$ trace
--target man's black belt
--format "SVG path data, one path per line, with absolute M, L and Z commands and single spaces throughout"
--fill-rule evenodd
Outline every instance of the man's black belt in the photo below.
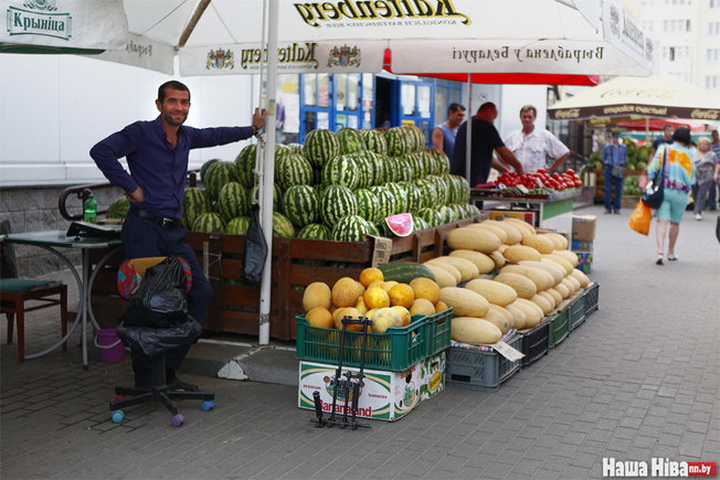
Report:
M 176 228 L 180 226 L 180 220 L 175 218 L 163 217 L 158 216 L 134 206 L 130 206 L 129 212 L 137 216 L 150 221 L 164 228 Z

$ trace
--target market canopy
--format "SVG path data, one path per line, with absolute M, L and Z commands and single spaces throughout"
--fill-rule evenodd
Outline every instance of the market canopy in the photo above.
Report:
M 651 72 L 653 45 L 620 4 L 613 1 L 563 0 L 381 0 L 370 2 L 358 0 L 329 0 L 321 2 L 278 1 L 278 73 L 347 72 L 379 73 L 382 69 L 385 49 L 393 51 L 393 72 L 398 73 L 503 73 L 623 75 L 647 75 Z M 102 37 L 111 31 L 101 18 L 120 4 L 125 10 L 129 33 L 121 47 L 98 40 L 81 42 L 82 47 L 109 50 L 101 58 L 173 74 L 173 56 L 179 55 L 180 75 L 203 75 L 257 73 L 268 56 L 264 46 L 267 0 L 67 0 L 59 6 L 57 0 L 0 0 L 0 22 L 8 26 L 0 32 L 1 44 L 40 44 L 49 39 L 53 46 L 76 47 L 76 33 L 93 30 Z M 47 30 L 58 26 L 53 18 L 68 18 L 62 30 L 74 33 L 55 39 Z M 28 16 L 28 24 L 49 27 L 42 31 L 26 29 L 23 15 Z
M 548 108 L 549 119 L 558 120 L 578 120 L 607 117 L 616 119 L 628 117 L 670 118 L 709 121 L 720 121 L 720 96 L 699 87 L 666 76 L 652 76 L 646 78 L 624 77 L 616 77 L 569 98 L 561 101 Z

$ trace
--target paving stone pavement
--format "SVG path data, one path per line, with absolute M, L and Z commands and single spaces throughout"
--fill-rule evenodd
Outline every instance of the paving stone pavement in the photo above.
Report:
M 377 479 L 569 479 L 602 478 L 602 457 L 649 462 L 654 456 L 675 461 L 720 461 L 720 310 L 717 303 L 720 284 L 720 245 L 715 237 L 715 217 L 697 223 L 687 211 L 676 250 L 680 261 L 655 266 L 654 226 L 649 239 L 627 228 L 628 209 L 621 215 L 602 215 L 602 208 L 593 206 L 579 212 L 598 216 L 592 279 L 601 284 L 599 309 L 550 353 L 517 373 L 495 393 L 450 388 L 419 405 L 411 414 L 393 423 L 374 421 L 370 430 L 318 429 L 309 422 L 313 412 L 298 409 L 296 387 L 189 375 L 184 378 L 217 393 L 217 407 L 205 413 L 193 401 L 180 403 L 187 422 L 180 428 L 169 427 L 169 416 L 163 407 L 143 405 L 128 409 L 125 422 L 112 424 L 107 408 L 115 385 L 131 383 L 130 363 L 102 364 L 92 347 L 90 369 L 82 369 L 77 334 L 68 348 L 18 365 L 16 346 L 5 344 L 5 319 L 0 325 L 1 394 L 0 399 L 0 476 L 4 479 Z M 51 344 L 59 333 L 57 320 L 42 314 L 28 326 L 26 350 L 33 352 Z

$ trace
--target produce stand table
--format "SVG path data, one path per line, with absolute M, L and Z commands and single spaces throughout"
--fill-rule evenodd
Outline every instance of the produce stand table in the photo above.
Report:
M 555 231 L 562 234 L 570 235 L 572 231 L 573 200 L 581 194 L 581 189 L 575 189 L 559 191 L 544 195 L 502 195 L 501 190 L 480 188 L 472 188 L 470 198 L 474 201 L 484 201 L 483 210 L 490 210 L 499 204 L 520 203 L 533 204 L 537 205 L 537 209 L 528 209 L 537 213 L 535 226 Z M 512 211 L 523 211 L 521 209 Z
M 272 278 L 270 314 L 270 337 L 280 340 L 297 340 L 295 316 L 303 313 L 302 297 L 306 285 L 318 281 L 331 285 L 342 277 L 357 278 L 362 270 L 373 265 L 374 241 L 369 238 L 362 242 L 342 242 L 274 237 L 272 252 Z M 260 285 L 247 282 L 242 278 L 246 237 L 241 235 L 213 234 L 190 232 L 187 241 L 196 253 L 199 262 L 215 291 L 212 303 L 202 323 L 203 329 L 210 332 L 258 335 L 259 328 Z M 482 215 L 414 232 L 406 237 L 392 237 L 391 263 L 407 261 L 422 262 L 444 254 L 446 250 L 445 239 L 451 230 L 485 219 Z M 103 269 L 98 276 L 92 304 L 100 310 L 107 322 L 114 321 L 125 306 L 115 291 L 115 276 L 122 257 L 118 254 L 108 261 L 112 268 Z M 97 251 L 97 258 L 107 252 Z M 429 341 L 434 342 L 435 335 L 430 335 Z

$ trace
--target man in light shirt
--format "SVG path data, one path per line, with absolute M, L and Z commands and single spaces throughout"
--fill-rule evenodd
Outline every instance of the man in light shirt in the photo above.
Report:
M 534 172 L 540 169 L 544 169 L 549 173 L 553 172 L 566 160 L 570 153 L 569 149 L 551 133 L 545 129 L 534 126 L 537 113 L 536 108 L 531 105 L 524 105 L 519 112 L 522 125 L 522 129 L 512 132 L 505 140 L 505 144 L 514 154 L 523 166 L 525 172 Z M 553 159 L 551 166 L 546 168 L 547 156 Z

